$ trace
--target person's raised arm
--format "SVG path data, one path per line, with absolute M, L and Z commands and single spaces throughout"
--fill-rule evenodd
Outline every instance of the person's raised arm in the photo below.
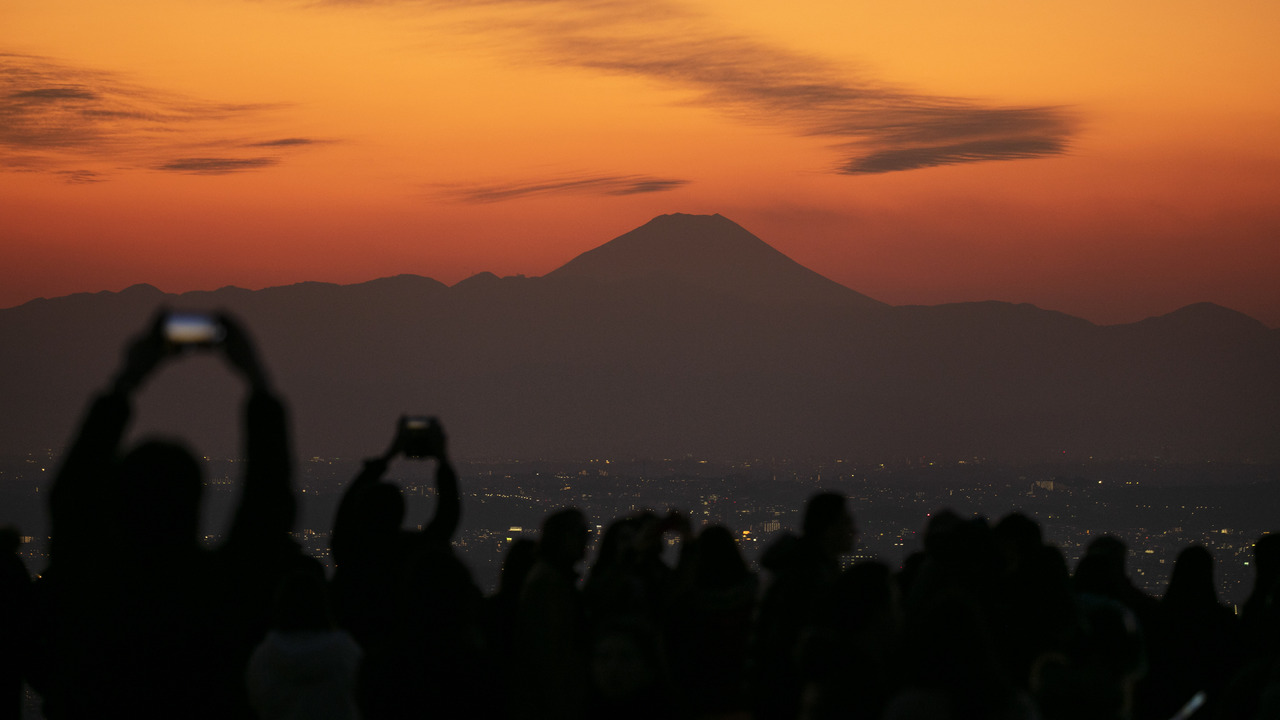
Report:
M 232 541 L 253 538 L 271 540 L 286 537 L 292 528 L 296 512 L 296 502 L 292 490 L 292 467 L 287 414 L 282 402 L 272 392 L 267 376 L 248 335 L 232 317 L 221 313 L 218 317 L 225 334 L 221 347 L 226 360 L 250 388 L 245 410 L 244 433 L 246 467 L 240 501 L 230 535 Z
M 387 471 L 390 461 L 398 451 L 399 430 L 388 448 L 382 455 L 364 460 L 360 471 L 345 490 L 336 513 L 330 543 L 331 552 L 335 562 L 340 565 L 355 553 L 368 529 L 370 509 L 367 500 L 370 488 L 378 484 Z
M 434 457 L 437 461 L 435 478 L 437 500 L 434 514 L 430 522 L 424 528 L 421 536 L 423 543 L 448 545 L 460 524 L 461 506 L 458 479 L 456 471 L 448 456 L 446 437 L 439 423 L 432 417 L 426 432 L 426 437 L 423 450 L 423 456 Z
M 93 553 L 110 521 L 110 506 L 115 500 L 115 491 L 110 477 L 131 412 L 131 395 L 170 352 L 162 332 L 166 314 L 163 310 L 155 316 L 149 328 L 130 342 L 122 365 L 107 390 L 93 400 L 72 443 L 65 454 L 51 490 L 50 508 L 52 544 L 51 553 L 55 561 L 86 552 Z

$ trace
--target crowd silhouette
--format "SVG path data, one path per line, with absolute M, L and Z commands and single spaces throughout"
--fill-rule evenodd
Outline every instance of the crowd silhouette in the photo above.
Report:
M 855 514 L 841 494 L 820 492 L 807 500 L 798 534 L 785 533 L 765 551 L 758 574 L 743 560 L 730 527 L 695 528 L 675 510 L 592 519 L 570 506 L 547 514 L 538 538 L 510 544 L 497 592 L 486 598 L 450 544 L 464 511 L 442 424 L 431 418 L 401 417 L 386 451 L 366 462 L 345 490 L 331 534 L 332 578 L 291 539 L 295 513 L 287 413 L 243 328 L 229 315 L 212 316 L 213 334 L 177 336 L 162 312 L 130 346 L 109 388 L 93 399 L 52 485 L 50 563 L 33 583 L 17 555 L 18 534 L 0 531 L 0 639 L 3 652 L 0 719 L 22 717 L 24 681 L 39 694 L 46 718 L 389 719 L 414 718 L 649 718 L 797 720 L 855 719 L 1160 720 L 1195 717 L 1252 720 L 1280 717 L 1280 534 L 1264 535 L 1254 546 L 1255 587 L 1238 616 L 1217 601 L 1211 552 L 1198 545 L 1181 551 L 1162 599 L 1143 594 L 1126 576 L 1126 545 L 1110 535 L 1095 539 L 1073 571 L 1033 519 L 1014 513 L 995 522 L 942 510 L 931 514 L 920 549 L 895 568 L 878 561 L 844 562 L 857 543 Z M 220 355 L 245 383 L 241 495 L 224 542 L 208 549 L 197 540 L 202 466 L 182 442 L 161 438 L 123 447 L 135 392 L 159 366 L 194 347 Z M 436 499 L 432 517 L 406 531 L 406 505 L 397 486 L 383 479 L 393 458 L 421 458 L 434 472 Z M 592 521 L 609 522 L 588 566 Z M 668 562 L 662 550 L 678 539 L 678 556 Z

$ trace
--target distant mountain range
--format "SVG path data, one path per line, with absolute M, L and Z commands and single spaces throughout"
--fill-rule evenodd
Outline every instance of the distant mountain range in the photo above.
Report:
M 503 458 L 667 457 L 686 454 L 739 458 L 823 457 L 882 462 L 912 458 L 1022 460 L 1159 457 L 1175 460 L 1280 461 L 1280 333 L 1240 313 L 1205 302 L 1129 325 L 1105 326 L 1027 305 L 992 302 L 893 307 L 869 298 L 803 267 L 725 217 L 663 215 L 539 277 L 477 275 L 451 286 L 407 274 L 348 286 L 312 282 L 253 291 L 234 288 L 170 295 L 144 284 L 116 293 L 78 294 L 0 310 L 0 453 L 12 454 L 65 445 L 91 393 L 104 386 L 119 362 L 121 349 L 159 307 L 231 310 L 251 329 L 294 415 L 299 456 L 358 457 L 382 450 L 401 412 L 439 414 L 459 456 Z M 203 356 L 167 368 L 140 397 L 139 431 L 166 428 L 213 454 L 232 452 L 239 390 L 227 373 Z

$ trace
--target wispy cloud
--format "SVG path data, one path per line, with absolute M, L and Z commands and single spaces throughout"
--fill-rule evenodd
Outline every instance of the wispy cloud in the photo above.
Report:
M 689 104 L 717 109 L 745 122 L 782 127 L 798 135 L 831 137 L 843 157 L 830 168 L 844 174 L 881 173 L 963 163 L 1045 157 L 1066 152 L 1074 124 L 1071 114 L 1062 107 L 994 105 L 974 100 L 909 92 L 888 82 L 858 76 L 824 61 L 751 39 L 702 29 L 668 33 L 676 23 L 652 25 L 663 31 L 620 39 L 608 25 L 588 34 L 576 31 L 548 38 L 539 50 L 546 61 L 660 80 L 695 92 Z
M 220 175 L 259 169 L 276 165 L 281 161 L 279 157 L 231 158 L 219 158 L 201 157 L 178 159 L 156 166 L 158 170 L 190 174 L 213 175 Z
M 482 185 L 451 186 L 443 189 L 440 195 L 446 199 L 469 203 L 492 203 L 528 197 L 558 194 L 586 194 L 612 196 L 619 196 L 669 191 L 687 184 L 687 180 L 635 175 L 617 176 L 581 176 L 561 177 Z
M 0 169 L 52 172 L 73 183 L 98 182 L 123 169 L 156 169 L 205 174 L 220 174 L 268 167 L 278 163 L 280 158 L 234 157 L 235 152 L 244 147 L 294 148 L 316 142 L 301 136 L 255 142 L 225 139 L 225 131 L 234 128 L 241 134 L 276 106 L 206 102 L 141 86 L 118 73 L 73 66 L 37 56 L 0 52 Z M 192 153 L 195 147 L 218 157 L 168 159 Z
M 840 172 L 847 174 L 863 174 L 882 173 L 988 160 L 1030 159 L 1060 154 L 1066 150 L 1066 139 L 1051 137 L 1014 137 L 977 140 L 949 145 L 937 143 L 916 147 L 906 147 L 880 150 L 855 157 L 839 168 Z
M 313 138 L 291 137 L 265 141 L 247 143 L 245 147 L 295 147 L 312 145 L 326 142 Z
M 535 62 L 645 78 L 691 92 L 688 105 L 711 108 L 743 122 L 780 128 L 796 135 L 831 138 L 837 157 L 828 170 L 844 174 L 884 173 L 953 164 L 1048 157 L 1067 152 L 1076 125 L 1073 113 L 1065 107 L 1001 105 L 980 100 L 913 92 L 860 71 L 751 37 L 723 32 L 712 19 L 670 0 L 493 0 L 399 0 L 398 4 L 476 12 L 456 14 L 460 28 L 477 38 L 489 38 L 493 52 L 514 54 L 521 63 Z M 331 0 L 332 5 L 388 5 L 398 0 Z

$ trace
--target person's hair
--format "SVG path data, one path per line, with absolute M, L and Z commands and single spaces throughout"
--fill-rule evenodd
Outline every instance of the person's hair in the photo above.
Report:
M 1280 567 L 1280 533 L 1270 533 L 1262 536 L 1255 543 L 1253 547 L 1254 560 L 1258 573 L 1264 575 L 1275 573 Z
M 732 534 L 728 529 L 720 525 L 714 525 L 704 529 L 694 541 L 694 561 L 697 575 L 696 580 L 697 584 L 709 588 L 726 588 L 742 582 L 750 576 L 751 571 L 743 559 Z
M 1030 551 L 1043 544 L 1043 537 L 1040 525 L 1036 522 L 1022 513 L 1014 512 L 1005 516 L 994 526 L 993 530 L 997 537 L 1022 550 Z
M 529 538 L 517 538 L 508 548 L 502 565 L 500 577 L 499 594 L 518 594 L 536 560 L 537 543 Z
M 577 508 L 567 508 L 552 513 L 543 521 L 538 549 L 539 557 L 557 557 L 573 545 L 584 539 L 588 529 L 585 515 Z
M 1198 544 L 1183 549 L 1177 556 L 1164 597 L 1164 602 L 1192 606 L 1212 605 L 1217 603 L 1217 596 L 1213 584 L 1213 557 L 1209 550 Z
M 802 528 L 802 534 L 807 537 L 818 537 L 829 528 L 845 520 L 848 516 L 845 497 L 841 494 L 830 492 L 825 492 L 813 496 L 808 502 L 805 509 Z

